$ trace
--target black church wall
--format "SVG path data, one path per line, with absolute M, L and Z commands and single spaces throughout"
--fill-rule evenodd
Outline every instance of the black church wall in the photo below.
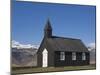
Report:
M 76 55 L 76 60 L 72 60 L 72 52 L 65 52 L 65 60 L 60 60 L 60 51 L 56 51 L 55 54 L 55 58 L 54 56 L 55 60 L 54 58 L 55 62 L 54 60 L 55 67 L 64 66 L 78 66 L 85 65 L 89 65 L 89 53 L 86 53 L 86 60 L 82 60 L 82 52 L 77 52 Z

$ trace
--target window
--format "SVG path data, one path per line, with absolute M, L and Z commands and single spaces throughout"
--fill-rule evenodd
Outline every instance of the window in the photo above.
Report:
M 65 52 L 60 52 L 60 60 L 65 60 Z
M 86 60 L 86 56 L 84 52 L 82 54 L 82 60 Z
M 74 52 L 72 52 L 72 60 L 76 60 L 76 53 Z

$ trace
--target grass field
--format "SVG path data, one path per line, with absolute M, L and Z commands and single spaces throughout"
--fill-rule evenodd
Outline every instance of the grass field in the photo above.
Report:
M 23 68 L 25 67 L 14 68 L 13 66 L 12 70 L 12 74 L 22 74 L 35 73 L 49 72 L 54 72 L 67 71 L 81 70 L 89 70 L 96 69 L 95 65 L 89 65 L 85 66 L 72 66 L 58 67 L 50 67 L 44 68 L 40 67 L 36 68 L 38 67 L 29 67 Z

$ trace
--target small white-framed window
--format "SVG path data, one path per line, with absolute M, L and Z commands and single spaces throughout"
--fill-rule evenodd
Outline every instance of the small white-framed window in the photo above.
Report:
M 72 52 L 72 60 L 76 60 L 76 53 L 74 52 Z
M 82 56 L 82 60 L 86 60 L 86 55 L 83 51 Z
M 65 52 L 60 52 L 60 60 L 65 60 Z

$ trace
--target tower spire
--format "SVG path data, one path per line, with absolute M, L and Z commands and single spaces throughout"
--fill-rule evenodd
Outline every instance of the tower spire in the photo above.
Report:
M 44 29 L 44 36 L 48 38 L 50 38 L 52 35 L 52 29 L 51 24 L 49 19 L 48 19 Z
M 45 30 L 51 29 L 52 30 L 51 24 L 48 18 L 46 25 L 45 26 Z

